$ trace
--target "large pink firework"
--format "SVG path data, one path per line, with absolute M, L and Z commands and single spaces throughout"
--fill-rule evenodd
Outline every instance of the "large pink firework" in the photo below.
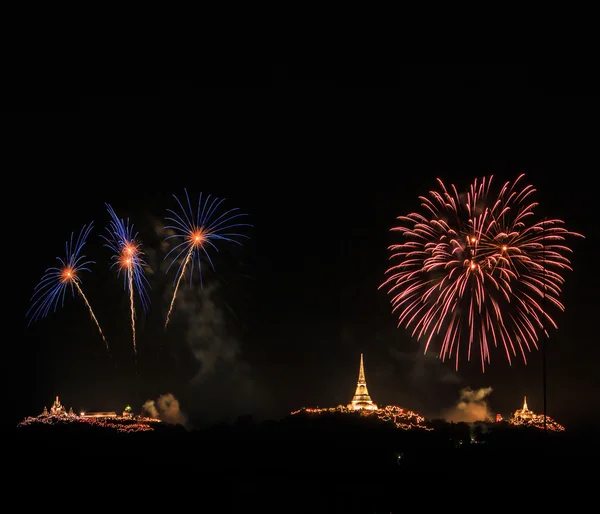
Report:
M 399 316 L 399 325 L 411 329 L 413 337 L 425 342 L 424 352 L 433 344 L 441 344 L 439 355 L 442 360 L 454 357 L 457 369 L 466 345 L 468 361 L 478 349 L 483 372 L 490 361 L 490 348 L 503 347 L 509 362 L 520 352 L 526 364 L 526 353 L 538 348 L 538 342 L 549 326 L 558 327 L 548 311 L 565 309 L 560 299 L 564 270 L 572 270 L 567 256 L 572 250 L 564 243 L 569 236 L 582 236 L 565 228 L 563 220 L 547 219 L 534 222 L 536 203 L 531 199 L 536 190 L 530 185 L 522 185 L 523 174 L 513 182 L 505 182 L 496 196 L 491 193 L 492 176 L 474 180 L 467 193 L 459 194 L 454 184 L 448 189 L 439 178 L 439 191 L 431 191 L 429 197 L 419 197 L 425 212 L 399 216 L 400 226 L 390 229 L 402 235 L 404 242 L 390 246 L 392 264 L 386 273 L 387 278 L 380 288 L 388 288 L 394 312 Z

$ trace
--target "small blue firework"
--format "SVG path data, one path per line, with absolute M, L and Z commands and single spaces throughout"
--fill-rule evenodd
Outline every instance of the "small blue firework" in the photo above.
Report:
M 190 288 L 192 284 L 195 262 L 199 270 L 200 282 L 202 287 L 202 255 L 206 258 L 214 272 L 214 265 L 208 250 L 219 251 L 218 245 L 222 243 L 232 243 L 242 245 L 241 239 L 248 239 L 248 236 L 237 231 L 240 227 L 251 227 L 252 225 L 235 221 L 247 215 L 239 212 L 238 208 L 230 209 L 220 213 L 219 208 L 225 200 L 208 195 L 203 203 L 202 192 L 199 199 L 196 211 L 194 212 L 187 190 L 184 189 L 186 200 L 185 205 L 173 194 L 180 208 L 179 212 L 170 209 L 166 210 L 170 215 L 164 219 L 172 223 L 164 228 L 173 230 L 175 233 L 166 237 L 165 241 L 176 239 L 180 241 L 166 254 L 165 261 L 171 256 L 171 261 L 167 269 L 167 273 L 176 262 L 178 266 L 174 281 L 175 287 L 165 326 L 169 323 L 169 319 L 181 280 L 189 266 Z
M 87 238 L 92 229 L 92 223 L 88 226 L 84 225 L 76 240 L 74 240 L 74 233 L 71 234 L 70 240 L 66 242 L 66 258 L 56 257 L 61 267 L 53 267 L 46 270 L 42 278 L 35 288 L 31 299 L 32 303 L 26 315 L 30 318 L 29 325 L 35 321 L 46 317 L 52 308 L 55 313 L 59 303 L 64 307 L 64 301 L 67 290 L 69 286 L 73 297 L 75 293 L 75 285 L 81 281 L 79 274 L 84 271 L 91 272 L 87 265 L 94 264 L 94 261 L 85 261 L 85 256 L 81 254 Z
M 82 254 L 83 248 L 93 227 L 93 222 L 88 225 L 84 224 L 76 240 L 72 232 L 70 239 L 66 243 L 66 255 L 65 259 L 57 257 L 61 267 L 48 268 L 40 281 L 34 289 L 31 306 L 26 315 L 29 319 L 28 327 L 34 321 L 46 317 L 52 308 L 56 312 L 59 302 L 64 308 L 64 301 L 67 290 L 69 286 L 73 297 L 76 289 L 84 301 L 108 349 L 108 345 L 105 339 L 98 321 L 81 287 L 81 281 L 80 272 L 91 271 L 87 266 L 96 262 L 85 260 L 86 256 Z
M 149 298 L 147 290 L 150 286 L 144 272 L 145 262 L 143 258 L 144 254 L 141 248 L 141 244 L 137 239 L 138 234 L 133 232 L 134 226 L 129 224 L 129 220 L 120 219 L 110 205 L 106 204 L 111 220 L 107 229 L 109 236 L 102 236 L 107 242 L 106 246 L 114 252 L 112 258 L 115 262 L 110 268 L 118 267 L 118 274 L 124 271 L 124 287 L 129 293 L 134 356 L 137 362 L 136 327 L 135 321 L 136 317 L 134 290 L 138 293 L 144 312 L 148 312 Z
M 144 312 L 147 313 L 150 304 L 148 290 L 150 286 L 143 267 L 147 265 L 144 259 L 141 243 L 137 240 L 138 232 L 134 233 L 134 225 L 129 223 L 129 219 L 122 219 L 118 217 L 111 205 L 105 204 L 112 219 L 107 228 L 108 236 L 100 236 L 107 242 L 106 247 L 110 248 L 113 252 L 112 260 L 115 260 L 110 269 L 117 267 L 118 277 L 123 273 L 125 291 L 129 289 L 130 294 L 133 298 L 134 290 L 138 293 Z

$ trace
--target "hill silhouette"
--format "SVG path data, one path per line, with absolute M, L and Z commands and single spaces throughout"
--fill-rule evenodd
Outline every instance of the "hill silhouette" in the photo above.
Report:
M 447 479 L 456 479 L 467 474 L 471 479 L 510 478 L 587 478 L 589 465 L 598 455 L 592 435 L 544 432 L 530 427 L 516 427 L 506 423 L 454 423 L 438 420 L 428 422 L 433 430 L 401 430 L 374 417 L 350 416 L 336 413 L 313 416 L 306 414 L 290 415 L 278 421 L 272 420 L 257 422 L 250 416 L 239 417 L 234 423 L 209 426 L 198 429 L 187 429 L 180 425 L 155 422 L 151 431 L 129 433 L 94 425 L 67 422 L 54 425 L 32 423 L 15 429 L 17 455 L 31 463 L 41 463 L 55 450 L 68 461 L 108 465 L 131 462 L 134 466 L 173 469 L 197 465 L 197 473 L 224 473 L 252 477 L 262 474 L 301 473 L 310 475 L 360 473 L 380 473 L 413 477 L 435 474 L 445 475 Z

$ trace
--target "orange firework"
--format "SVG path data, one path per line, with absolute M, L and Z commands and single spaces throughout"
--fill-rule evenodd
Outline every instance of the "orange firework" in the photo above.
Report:
M 206 240 L 206 236 L 208 235 L 208 231 L 205 228 L 201 227 L 197 228 L 190 233 L 188 237 L 188 243 L 192 249 L 196 249 L 200 248 Z
M 138 249 L 137 244 L 133 241 L 125 241 L 121 250 L 119 254 L 118 261 L 120 269 L 126 271 L 130 271 L 134 264 L 134 260 L 138 254 Z

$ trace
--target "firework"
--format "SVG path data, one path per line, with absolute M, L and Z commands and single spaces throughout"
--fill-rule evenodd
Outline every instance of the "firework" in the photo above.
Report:
M 201 256 L 204 256 L 214 271 L 214 266 L 208 250 L 220 251 L 217 246 L 221 243 L 228 243 L 243 244 L 238 240 L 249 236 L 235 232 L 241 227 L 248 227 L 252 226 L 234 221 L 246 215 L 239 212 L 237 208 L 230 209 L 220 213 L 219 209 L 225 199 L 213 198 L 209 194 L 203 203 L 201 192 L 196 211 L 193 210 L 187 190 L 184 189 L 186 200 L 185 206 L 175 195 L 173 195 L 180 208 L 179 212 L 168 209 L 169 216 L 164 219 L 172 224 L 165 227 L 174 231 L 173 235 L 168 236 L 165 240 L 177 239 L 176 245 L 165 255 L 165 260 L 172 256 L 172 259 L 167 269 L 167 273 L 174 264 L 178 262 L 178 267 L 174 282 L 174 290 L 165 323 L 165 329 L 169 322 L 179 287 L 187 268 L 189 268 L 189 278 L 191 287 L 195 263 L 199 271 L 200 281 L 202 285 L 202 269 Z
M 115 261 L 110 268 L 116 267 L 119 275 L 123 274 L 125 288 L 129 294 L 134 355 L 137 355 L 135 318 L 136 320 L 135 301 L 135 292 L 136 290 L 144 311 L 147 312 L 149 304 L 149 298 L 147 290 L 150 286 L 144 271 L 145 262 L 141 244 L 137 239 L 138 234 L 133 232 L 135 225 L 129 223 L 129 219 L 120 219 L 110 205 L 106 204 L 111 220 L 107 229 L 109 236 L 102 236 L 107 242 L 106 246 L 114 252 L 112 258 Z
M 478 348 L 483 372 L 490 361 L 490 347 L 502 346 L 509 361 L 519 352 L 526 364 L 526 353 L 538 348 L 539 335 L 546 334 L 549 326 L 558 327 L 546 308 L 552 307 L 565 310 L 560 298 L 564 270 L 571 270 L 568 254 L 572 251 L 565 242 L 568 237 L 582 235 L 567 230 L 562 220 L 552 219 L 532 222 L 537 204 L 531 199 L 536 190 L 530 185 L 522 186 L 523 174 L 512 183 L 507 181 L 496 196 L 491 193 L 492 176 L 474 181 L 466 193 L 460 195 L 453 184 L 449 190 L 439 178 L 440 189 L 420 198 L 424 212 L 397 217 L 401 225 L 391 229 L 403 235 L 404 242 L 390 246 L 392 264 L 386 273 L 388 277 L 380 287 L 388 288 L 394 312 L 398 314 L 399 324 L 412 329 L 412 335 L 425 342 L 425 353 L 438 334 L 441 342 L 439 353 L 441 360 L 454 357 L 458 368 L 462 347 L 466 342 L 468 361 L 474 348 Z
M 27 315 L 30 319 L 29 325 L 36 320 L 46 317 L 52 308 L 55 312 L 59 303 L 63 306 L 66 293 L 69 286 L 73 297 L 76 289 L 82 298 L 89 311 L 92 319 L 95 323 L 105 344 L 108 352 L 109 348 L 101 328 L 88 300 L 81 287 L 81 272 L 90 271 L 87 266 L 96 262 L 85 260 L 86 256 L 82 254 L 83 248 L 92 229 L 93 223 L 83 226 L 76 240 L 74 240 L 74 233 L 71 234 L 70 240 L 66 242 L 66 259 L 56 257 L 61 266 L 48 268 L 40 281 L 36 286 L 31 299 L 32 303 Z

